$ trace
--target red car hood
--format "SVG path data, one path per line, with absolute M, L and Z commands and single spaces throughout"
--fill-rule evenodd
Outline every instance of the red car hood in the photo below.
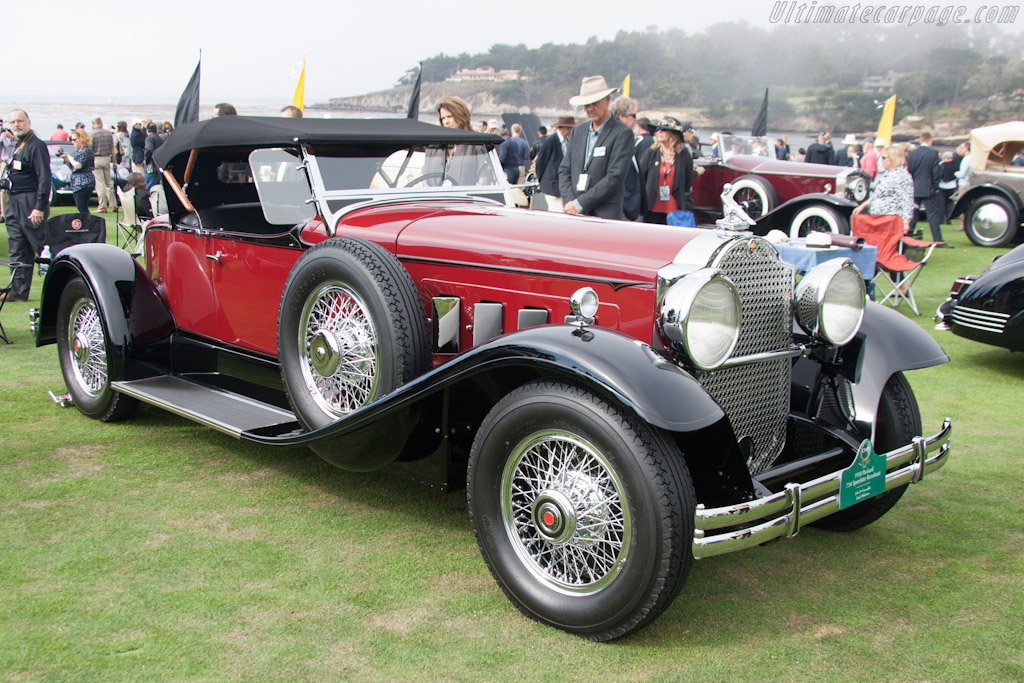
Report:
M 816 176 L 834 178 L 845 170 L 853 170 L 846 167 L 813 163 L 809 163 L 779 160 L 772 158 L 742 155 L 732 157 L 725 162 L 726 167 L 746 173 L 771 174 L 777 174 L 797 176 Z
M 368 231 L 367 237 L 390 247 L 403 260 L 440 261 L 508 271 L 542 272 L 616 281 L 653 283 L 660 268 L 672 262 L 681 247 L 702 232 L 697 230 L 566 215 L 462 202 L 413 202 L 356 211 L 345 216 L 338 227 L 338 233 L 358 235 L 361 227 Z

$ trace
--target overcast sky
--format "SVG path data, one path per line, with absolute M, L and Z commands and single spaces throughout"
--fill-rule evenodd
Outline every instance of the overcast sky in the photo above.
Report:
M 306 60 L 305 103 L 389 88 L 421 59 L 439 54 L 480 53 L 496 43 L 521 44 L 534 48 L 546 43 L 581 43 L 594 36 L 601 40 L 611 40 L 619 30 L 636 31 L 681 27 L 691 34 L 717 22 L 741 20 L 770 29 L 773 11 L 789 11 L 813 0 L 687 0 L 669 3 L 593 1 L 589 3 L 525 2 L 426 2 L 422 0 L 285 0 L 230 3 L 213 0 L 174 0 L 154 3 L 54 0 L 11 0 L 0 11 L 0 55 L 4 66 L 0 80 L 4 99 L 31 98 L 123 103 L 139 101 L 175 102 L 189 79 L 202 50 L 201 104 L 222 101 L 291 101 L 303 56 Z M 979 7 L 1006 7 L 988 2 L 973 1 L 961 4 L 886 5 L 909 8 L 903 23 L 909 21 L 913 7 L 965 8 L 960 18 L 971 20 Z M 831 3 L 849 10 L 880 6 L 856 1 Z M 933 25 L 929 31 L 941 45 L 943 28 Z M 1007 29 L 1019 31 L 1024 24 L 1023 16 Z M 827 26 L 808 26 L 809 31 L 833 30 Z

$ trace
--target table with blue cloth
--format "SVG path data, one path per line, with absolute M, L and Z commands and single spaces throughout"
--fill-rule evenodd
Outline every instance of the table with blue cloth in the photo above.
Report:
M 862 274 L 869 294 L 873 298 L 873 280 L 875 273 L 875 264 L 877 251 L 876 247 L 869 245 L 864 245 L 859 249 L 836 246 L 821 248 L 807 247 L 804 239 L 794 239 L 787 242 L 778 243 L 774 245 L 784 262 L 791 264 L 803 275 L 815 266 L 826 261 L 839 258 L 849 258 Z

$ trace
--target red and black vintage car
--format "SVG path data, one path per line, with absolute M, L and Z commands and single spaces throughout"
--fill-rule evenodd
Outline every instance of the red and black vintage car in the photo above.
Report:
M 809 272 L 799 284 L 770 244 L 746 231 L 679 229 L 513 209 L 494 150 L 499 138 L 404 120 L 330 120 L 224 117 L 180 127 L 157 153 L 170 212 L 147 225 L 143 265 L 112 245 L 81 245 L 64 250 L 49 269 L 35 323 L 38 345 L 54 343 L 73 404 L 85 415 L 105 422 L 126 418 L 143 401 L 267 447 L 309 447 L 338 467 L 360 471 L 395 466 L 442 490 L 465 488 L 474 531 L 485 561 L 502 589 L 523 614 L 585 637 L 603 641 L 632 633 L 657 617 L 677 595 L 696 560 L 794 535 L 808 523 L 836 531 L 856 530 L 886 514 L 911 483 L 947 462 L 950 423 L 924 438 L 916 400 L 903 372 L 947 361 L 940 347 L 912 321 L 865 300 L 862 276 L 846 261 L 831 261 Z
M 761 235 L 772 229 L 781 230 L 794 238 L 806 236 L 809 232 L 818 231 L 849 234 L 851 211 L 868 197 L 871 177 L 859 169 L 829 165 L 776 160 L 773 155 L 773 143 L 766 137 L 745 137 L 721 134 L 714 158 L 697 158 L 694 163 L 702 171 L 694 178 L 692 197 L 701 222 L 713 221 L 723 214 L 721 196 L 723 189 L 730 185 L 729 194 L 757 224 L 756 232 Z

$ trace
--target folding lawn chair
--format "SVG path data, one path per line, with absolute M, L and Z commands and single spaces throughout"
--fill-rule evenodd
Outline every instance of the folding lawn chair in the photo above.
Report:
M 135 205 L 135 198 L 136 188 L 131 188 L 125 191 L 118 188 L 117 192 L 124 215 L 123 220 L 117 220 L 117 232 L 115 236 L 115 241 L 117 245 L 135 256 L 141 253 L 140 246 L 143 230 L 138 218 Z
M 880 299 L 879 303 L 889 302 L 895 308 L 905 301 L 916 315 L 920 315 L 912 289 L 914 283 L 938 243 L 919 240 L 904 235 L 902 218 L 898 216 L 871 216 L 862 214 L 852 216 L 851 231 L 853 235 L 864 239 L 865 243 L 876 247 L 876 274 L 873 281 L 879 293 L 885 291 L 878 285 L 885 282 L 889 291 Z M 908 259 L 904 254 L 904 247 L 913 247 L 925 250 L 923 258 L 919 261 Z

